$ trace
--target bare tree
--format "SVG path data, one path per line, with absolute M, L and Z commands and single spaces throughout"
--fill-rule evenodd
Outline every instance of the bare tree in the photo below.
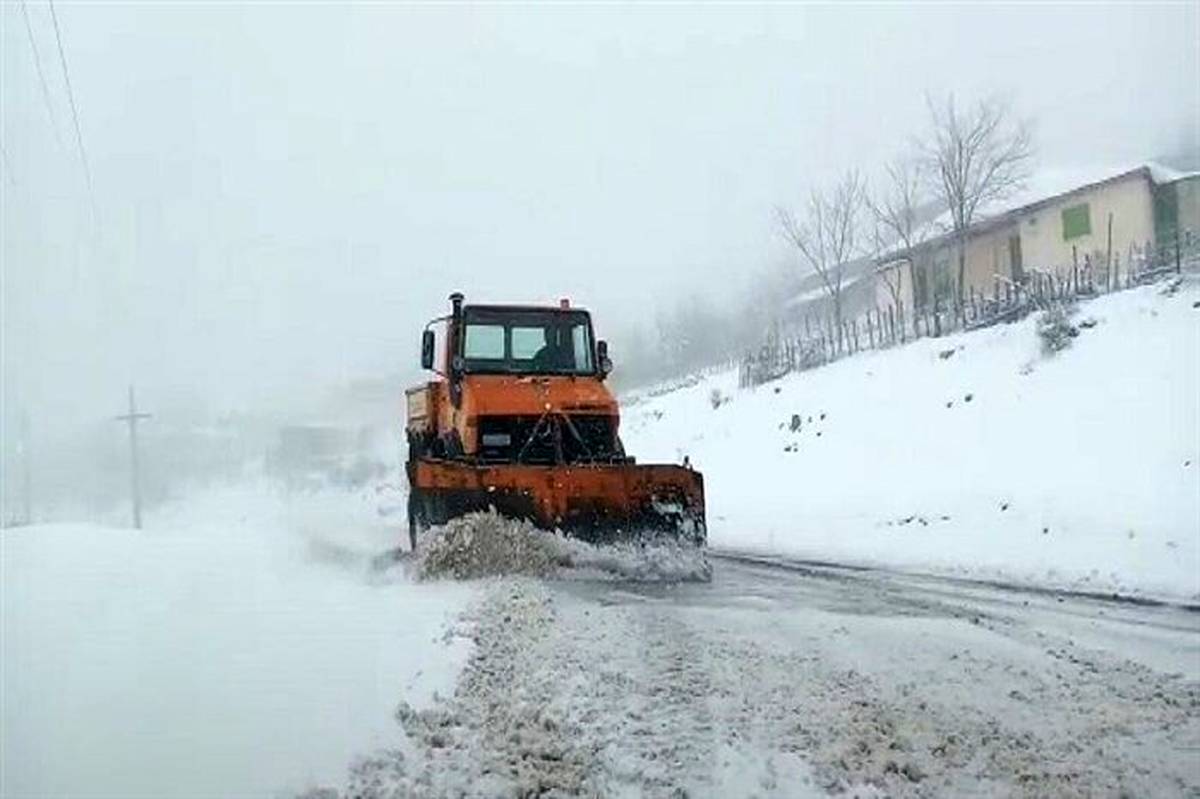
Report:
M 924 216 L 928 206 L 924 192 L 925 179 L 919 159 L 899 157 L 886 165 L 887 185 L 875 199 L 868 197 L 867 202 L 875 221 L 875 249 L 878 257 L 889 258 L 895 265 L 885 264 L 879 273 L 896 307 L 901 309 L 904 286 L 904 264 L 908 265 L 912 278 L 911 295 L 913 308 L 917 307 L 916 284 L 916 273 L 919 267 L 918 261 L 923 258 L 922 246 L 929 237 L 930 226 Z
M 849 261 L 861 254 L 862 242 L 863 211 L 866 198 L 865 183 L 857 171 L 849 171 L 834 187 L 825 191 L 814 189 L 810 194 L 803 218 L 798 218 L 789 210 L 781 206 L 776 208 L 777 219 L 782 235 L 796 249 L 807 266 L 820 277 L 823 289 L 832 302 L 836 326 L 840 329 L 843 319 L 842 295 L 846 268 Z
M 1027 177 L 1032 154 L 1031 136 L 1026 122 L 1014 119 L 1009 103 L 995 97 L 984 99 L 968 110 L 958 110 L 951 94 L 940 107 L 927 97 L 931 121 L 929 139 L 923 143 L 924 157 L 935 193 L 949 211 L 956 245 L 958 263 L 956 293 L 961 303 L 964 291 L 967 233 L 979 210 L 990 202 L 1003 199 L 1021 187 Z

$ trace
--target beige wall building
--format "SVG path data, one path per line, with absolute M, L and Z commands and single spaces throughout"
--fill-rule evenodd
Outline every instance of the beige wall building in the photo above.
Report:
M 1110 224 L 1112 257 L 1123 271 L 1130 257 L 1156 242 L 1165 222 L 1156 218 L 1156 197 L 1168 188 L 1179 198 L 1176 224 L 1187 229 L 1195 202 L 1197 176 L 1164 175 L 1147 165 L 1109 175 L 983 218 L 969 229 L 964 276 L 964 295 L 992 296 L 997 289 L 1002 295 L 1005 282 L 1021 283 L 1032 272 L 1069 276 L 1074 264 L 1090 263 L 1101 281 L 1108 264 Z M 952 234 L 942 234 L 923 245 L 911 260 L 901 256 L 880 263 L 876 295 L 880 305 L 891 304 L 891 292 L 887 289 L 885 277 L 895 275 L 894 269 L 904 269 L 906 309 L 931 306 L 936 296 L 944 300 L 954 296 L 958 275 L 957 248 Z

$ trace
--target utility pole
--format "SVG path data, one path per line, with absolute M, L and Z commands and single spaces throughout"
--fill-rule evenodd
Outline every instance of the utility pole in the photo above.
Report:
M 128 423 L 129 429 L 130 444 L 131 484 L 131 495 L 133 526 L 137 529 L 141 529 L 141 506 L 137 434 L 137 424 L 139 420 L 151 418 L 151 414 L 137 412 L 134 389 L 130 384 L 128 391 L 128 398 L 129 408 L 127 414 L 116 416 L 115 420 Z

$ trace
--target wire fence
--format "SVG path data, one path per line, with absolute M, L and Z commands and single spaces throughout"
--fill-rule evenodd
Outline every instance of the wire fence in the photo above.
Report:
M 808 370 L 866 350 L 890 347 L 923 337 L 935 337 L 1021 319 L 1030 313 L 1056 303 L 1090 298 L 1147 284 L 1168 275 L 1200 271 L 1200 236 L 1185 230 L 1166 243 L 1129 248 L 1123 264 L 1118 253 L 1101 258 L 1085 255 L 1065 270 L 1026 270 L 1020 282 L 996 275 L 990 293 L 972 287 L 961 297 L 938 297 L 926 306 L 908 310 L 901 304 L 874 307 L 851 319 L 837 323 L 832 314 L 816 321 L 807 316 L 802 327 L 785 333 L 776 332 L 758 350 L 744 354 L 739 365 L 739 386 L 745 388 L 775 380 L 791 372 Z

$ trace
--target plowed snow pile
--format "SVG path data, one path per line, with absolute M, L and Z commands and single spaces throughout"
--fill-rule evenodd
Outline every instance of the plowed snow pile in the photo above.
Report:
M 559 570 L 559 576 L 592 579 L 608 577 L 639 582 L 669 581 L 709 581 L 711 577 L 711 566 L 703 549 L 664 540 L 653 544 L 626 544 L 595 546 L 572 539 L 559 539 L 557 543 L 565 554 L 563 566 L 570 571 Z
M 549 574 L 562 559 L 562 550 L 552 534 L 538 529 L 527 522 L 507 519 L 494 512 L 472 514 L 452 520 L 443 526 L 432 528 L 422 540 L 417 552 L 418 572 L 422 578 L 447 576 L 459 579 L 467 579 L 508 574 L 543 576 Z
M 592 545 L 540 529 L 525 521 L 508 519 L 492 511 L 464 516 L 428 531 L 419 543 L 415 561 L 417 574 L 423 579 L 449 577 L 460 580 L 505 575 L 647 581 L 709 580 L 711 569 L 703 550 L 670 542 Z

